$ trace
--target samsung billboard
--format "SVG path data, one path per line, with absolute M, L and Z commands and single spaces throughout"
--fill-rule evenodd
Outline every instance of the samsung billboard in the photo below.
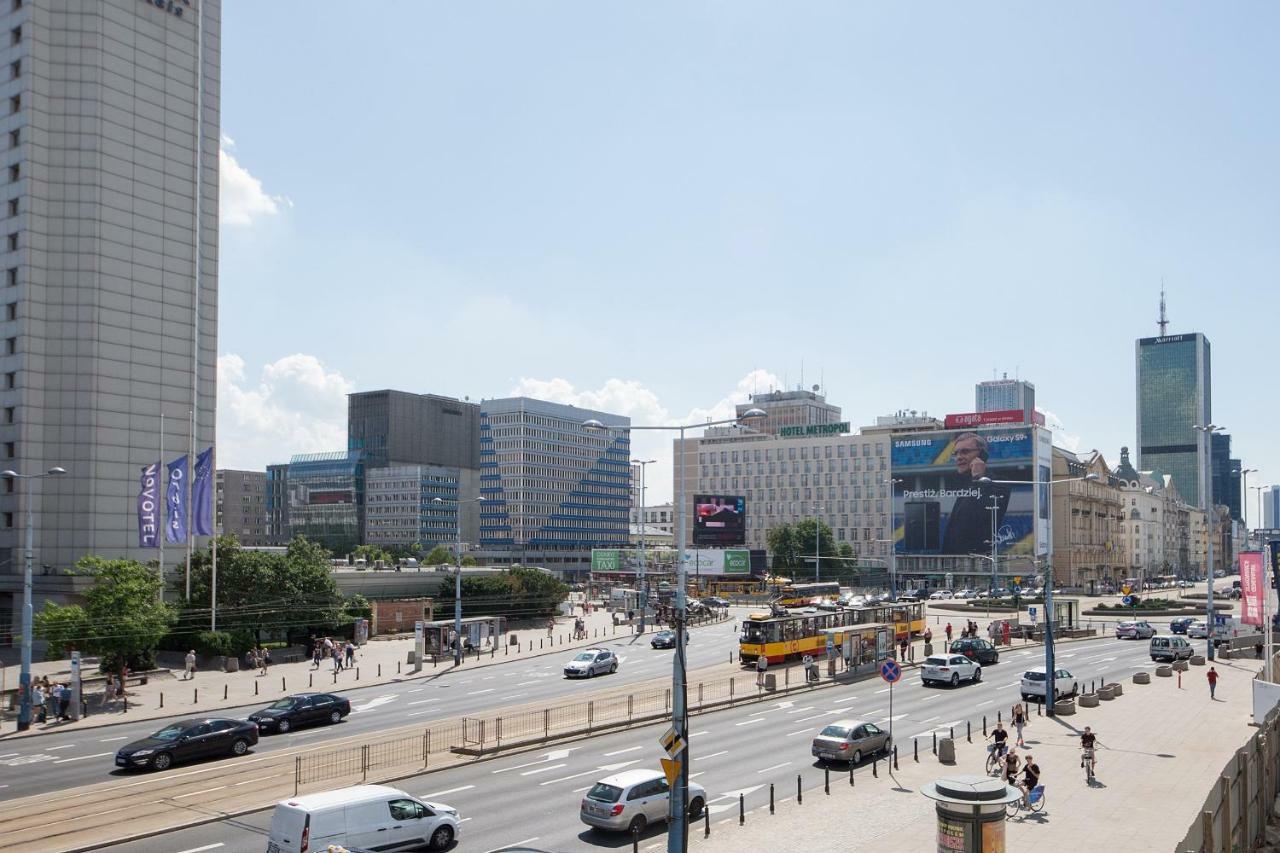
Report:
M 898 555 L 991 555 L 993 531 L 998 555 L 1042 556 L 1048 550 L 1048 489 L 1039 485 L 1049 478 L 1050 440 L 1048 433 L 1032 426 L 995 428 L 900 434 L 893 438 L 891 453 L 892 478 L 901 481 L 896 487 L 894 506 L 894 547 Z

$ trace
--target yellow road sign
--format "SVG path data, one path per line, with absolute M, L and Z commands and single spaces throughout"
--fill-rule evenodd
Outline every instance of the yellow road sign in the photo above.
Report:
M 670 758 L 675 759 L 685 748 L 685 742 L 672 726 L 659 739 L 660 744 L 667 753 Z
M 1123 594 L 1128 595 L 1131 593 L 1132 589 L 1130 585 L 1126 584 L 1121 587 Z
M 1013 580 L 1015 584 L 1021 584 L 1021 580 L 1022 580 L 1021 576 L 1014 576 Z
M 661 759 L 661 763 L 669 786 L 674 786 L 681 770 L 681 763 L 679 760 L 667 759 Z

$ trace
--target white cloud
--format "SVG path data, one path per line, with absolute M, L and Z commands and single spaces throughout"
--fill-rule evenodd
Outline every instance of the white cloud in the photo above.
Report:
M 218 463 L 220 467 L 261 470 L 268 464 L 286 461 L 295 453 L 328 451 L 346 449 L 347 394 L 354 390 L 354 384 L 336 371 L 329 371 L 316 356 L 298 353 L 284 357 L 263 367 L 256 382 L 247 378 L 245 360 L 237 354 L 225 354 L 218 359 Z
M 1041 409 L 1041 413 L 1045 416 L 1045 426 L 1053 432 L 1053 444 L 1074 453 L 1079 453 L 1083 450 L 1087 452 L 1088 448 L 1082 448 L 1082 438 L 1077 434 L 1067 431 L 1061 419 L 1053 412 Z
M 287 197 L 267 194 L 261 180 L 253 175 L 237 161 L 231 151 L 235 144 L 231 137 L 224 135 L 220 139 L 219 160 L 220 169 L 219 210 L 221 224 L 242 227 L 252 225 L 255 219 L 276 215 L 282 207 L 292 207 L 292 203 Z
M 783 387 L 777 376 L 763 370 L 753 370 L 736 383 L 734 387 L 709 406 L 695 408 L 682 415 L 674 415 L 662 403 L 657 393 L 635 380 L 609 379 L 598 389 L 577 390 L 570 381 L 562 378 L 543 379 L 521 378 L 511 392 L 512 396 L 527 396 L 631 417 L 632 425 L 695 424 L 734 417 L 736 404 L 746 402 L 751 394 Z M 673 495 L 672 446 L 679 433 L 665 430 L 634 430 L 631 434 L 632 458 L 657 460 L 646 468 L 647 503 L 656 504 L 671 501 Z

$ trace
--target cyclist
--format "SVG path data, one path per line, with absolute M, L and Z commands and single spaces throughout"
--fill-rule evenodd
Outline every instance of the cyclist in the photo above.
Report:
M 1095 746 L 1096 742 L 1096 734 L 1091 731 L 1091 727 L 1086 726 L 1080 740 L 1080 745 L 1082 750 L 1081 767 L 1084 767 L 1084 763 L 1086 759 L 1086 754 L 1092 758 L 1095 773 L 1097 768 L 1097 762 Z
M 1004 759 L 1004 777 L 1007 784 L 1017 786 L 1017 776 L 1020 762 L 1020 758 L 1016 753 L 1016 749 L 1010 748 Z
M 1002 759 L 1006 754 L 1008 747 L 1008 733 L 1003 727 L 1003 723 L 997 723 L 995 728 L 987 738 L 993 741 L 994 753 L 997 759 Z
M 1023 783 L 1017 787 L 1023 788 L 1023 802 L 1026 807 L 1030 808 L 1030 795 L 1033 789 L 1039 784 L 1040 778 L 1040 769 L 1034 761 L 1033 755 L 1028 754 L 1023 765 Z

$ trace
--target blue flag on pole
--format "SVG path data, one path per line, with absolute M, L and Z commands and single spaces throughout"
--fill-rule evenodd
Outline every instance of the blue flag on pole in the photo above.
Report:
M 194 473 L 192 502 L 193 506 L 192 528 L 196 535 L 214 536 L 213 515 L 213 473 L 213 447 L 211 446 L 197 456 Z
M 159 512 L 159 497 L 158 492 L 160 476 L 160 464 L 158 460 L 141 468 L 140 487 L 137 501 L 138 539 L 140 548 L 157 548 L 159 544 L 158 538 L 160 521 Z
M 168 474 L 168 485 L 166 495 L 166 541 L 177 543 L 187 541 L 187 497 L 188 457 L 184 455 L 167 464 Z

